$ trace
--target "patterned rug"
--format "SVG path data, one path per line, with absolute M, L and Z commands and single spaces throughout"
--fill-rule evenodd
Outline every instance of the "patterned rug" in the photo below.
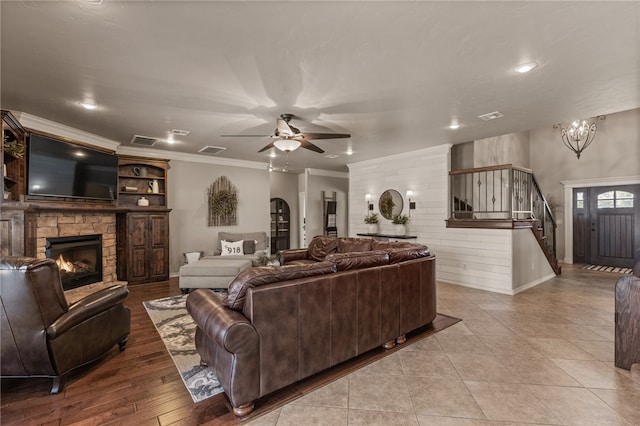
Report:
M 623 274 L 631 274 L 632 272 L 632 268 L 624 268 L 607 266 L 593 265 L 585 265 L 581 267 L 581 269 L 594 270 L 592 271 L 609 272 Z
M 224 391 L 214 373 L 210 369 L 200 365 L 200 357 L 196 350 L 194 341 L 196 325 L 186 309 L 186 301 L 187 295 L 181 295 L 143 302 L 145 308 L 174 362 L 187 389 L 196 403 Z

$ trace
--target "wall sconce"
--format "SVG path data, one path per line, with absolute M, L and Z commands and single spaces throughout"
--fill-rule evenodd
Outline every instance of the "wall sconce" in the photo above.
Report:
M 408 200 L 409 204 L 409 217 L 411 213 L 411 210 L 414 210 L 416 207 L 416 203 L 413 201 L 411 201 L 411 197 L 413 196 L 413 192 L 411 190 L 407 190 L 406 192 L 406 196 Z
M 367 215 L 369 215 L 373 210 L 373 204 L 371 203 L 372 195 L 369 193 L 368 192 L 365 196 L 367 205 Z

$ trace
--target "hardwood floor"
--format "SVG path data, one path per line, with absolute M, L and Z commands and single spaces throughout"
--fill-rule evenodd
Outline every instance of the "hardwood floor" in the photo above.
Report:
M 98 425 L 111 424 L 145 426 L 154 425 L 240 424 L 249 419 L 239 420 L 231 412 L 224 394 L 219 394 L 200 403 L 194 404 L 153 324 L 142 305 L 143 301 L 180 294 L 177 279 L 164 282 L 130 286 L 130 295 L 126 304 L 132 312 L 131 334 L 125 352 L 119 352 L 116 345 L 107 356 L 93 364 L 75 372 L 68 377 L 63 391 L 55 396 L 50 394 L 51 379 L 3 379 L 1 388 L 0 425 Z M 254 418 L 314 390 L 324 384 L 372 362 L 396 350 L 386 351 L 380 349 L 278 392 L 256 403 L 256 410 L 249 418 Z M 439 316 L 433 327 L 409 337 L 409 341 L 423 338 L 454 323 L 447 317 Z

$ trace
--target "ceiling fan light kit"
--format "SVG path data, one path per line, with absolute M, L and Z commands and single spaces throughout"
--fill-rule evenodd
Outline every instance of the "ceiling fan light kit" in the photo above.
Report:
M 301 142 L 297 140 L 293 139 L 282 139 L 275 141 L 273 144 L 276 148 L 282 151 L 289 152 L 296 150 L 297 148 L 301 146 Z
M 220 135 L 223 137 L 269 137 L 277 140 L 275 140 L 258 151 L 263 152 L 274 147 L 285 152 L 290 152 L 295 150 L 300 147 L 319 153 L 325 153 L 323 150 L 309 141 L 315 139 L 327 139 L 350 138 L 351 134 L 327 133 L 307 133 L 301 131 L 288 123 L 295 115 L 288 113 L 283 113 L 277 120 L 277 126 L 273 135 Z

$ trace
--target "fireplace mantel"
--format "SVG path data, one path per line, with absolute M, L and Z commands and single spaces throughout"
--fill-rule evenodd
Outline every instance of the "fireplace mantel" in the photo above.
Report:
M 125 213 L 133 211 L 148 212 L 168 212 L 172 210 L 165 207 L 157 207 L 153 206 L 143 207 L 119 207 L 111 205 L 96 205 L 84 203 L 56 203 L 34 202 L 6 202 L 1 205 L 2 210 L 33 212 L 48 211 L 54 211 L 80 213 L 88 212 L 103 213 Z

